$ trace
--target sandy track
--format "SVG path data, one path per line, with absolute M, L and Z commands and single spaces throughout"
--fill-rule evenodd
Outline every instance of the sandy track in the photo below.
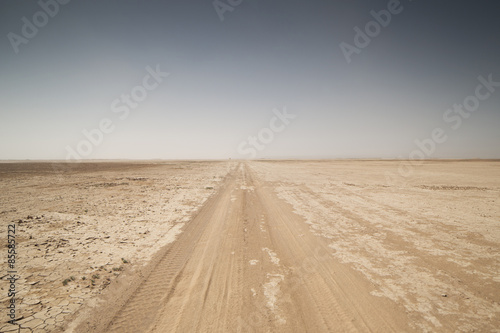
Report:
M 99 326 L 86 325 L 84 330 L 92 329 L 107 332 L 322 332 L 396 331 L 409 330 L 403 309 L 384 299 L 369 294 L 370 286 L 360 274 L 333 259 L 325 241 L 312 234 L 302 219 L 292 211 L 289 205 L 276 197 L 271 186 L 251 172 L 246 164 L 241 165 L 229 175 L 223 188 L 209 200 L 175 242 L 165 248 L 162 258 L 109 323 L 104 322 L 111 313 L 102 311 Z

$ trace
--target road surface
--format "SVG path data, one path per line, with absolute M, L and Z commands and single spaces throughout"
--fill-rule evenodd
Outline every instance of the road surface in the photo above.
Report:
M 204 206 L 174 242 L 168 246 L 161 258 L 128 299 L 107 321 L 103 318 L 95 328 L 105 332 L 331 332 L 409 331 L 404 310 L 388 301 L 370 294 L 371 286 L 360 274 L 335 260 L 325 241 L 309 232 L 309 227 L 291 208 L 288 204 L 277 198 L 271 185 L 256 177 L 247 164 L 242 163 L 229 174 L 222 187 Z M 103 317 L 110 315 L 104 311 Z

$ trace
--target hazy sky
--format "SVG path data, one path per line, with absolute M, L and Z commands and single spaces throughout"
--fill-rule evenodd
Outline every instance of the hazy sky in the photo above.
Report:
M 364 157 L 405 158 L 419 156 L 434 158 L 500 158 L 500 4 L 495 1 L 426 1 L 422 0 L 358 1 L 223 0 L 219 1 L 61 1 L 49 0 L 34 1 L 2 0 L 0 6 L 0 159 L 204 158 L 311 158 Z

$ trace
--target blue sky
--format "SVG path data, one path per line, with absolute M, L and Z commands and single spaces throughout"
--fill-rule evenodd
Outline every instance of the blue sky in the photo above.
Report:
M 72 150 L 82 159 L 171 159 L 248 158 L 238 147 L 252 148 L 250 137 L 259 139 L 261 150 L 256 149 L 256 158 L 406 158 L 418 147 L 414 141 L 431 139 L 433 130 L 440 127 L 447 137 L 426 158 L 500 158 L 500 87 L 491 92 L 481 87 L 480 92 L 490 92 L 466 118 L 455 112 L 451 115 L 461 118 L 459 127 L 454 130 L 459 120 L 443 117 L 447 110 L 473 96 L 481 82 L 479 76 L 500 83 L 499 5 L 491 1 L 339 1 L 249 1 L 217 2 L 205 1 L 70 1 L 43 0 L 37 3 L 8 0 L 0 3 L 0 143 L 0 159 L 66 159 Z M 355 47 L 356 27 L 366 34 L 366 24 L 374 28 L 368 45 L 351 54 L 349 63 L 340 45 L 344 42 Z M 118 99 L 121 106 L 127 105 L 121 98 L 133 92 L 142 98 L 123 120 L 111 105 Z M 269 138 L 269 126 L 277 109 L 297 116 Z M 148 67 L 169 74 L 151 90 L 143 88 L 145 77 L 149 75 Z M 374 19 L 373 13 L 390 13 L 390 21 L 385 27 Z M 109 120 L 113 129 L 105 134 L 99 127 L 103 120 Z M 27 21 L 38 29 L 35 35 L 25 26 Z M 94 142 L 84 135 L 94 132 Z

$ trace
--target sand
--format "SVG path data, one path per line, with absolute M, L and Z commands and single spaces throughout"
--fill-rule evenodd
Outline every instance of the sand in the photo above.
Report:
M 398 161 L 222 161 L 78 163 L 67 167 L 50 163 L 0 163 L 0 215 L 3 227 L 0 246 L 7 251 L 7 224 L 16 224 L 18 281 L 17 325 L 9 325 L 6 313 L 0 324 L 0 332 L 32 331 L 37 332 L 328 332 L 411 332 L 498 331 L 500 322 L 500 161 L 427 161 L 420 165 L 403 168 Z M 9 301 L 6 263 L 2 267 L 1 302 L 4 309 Z

